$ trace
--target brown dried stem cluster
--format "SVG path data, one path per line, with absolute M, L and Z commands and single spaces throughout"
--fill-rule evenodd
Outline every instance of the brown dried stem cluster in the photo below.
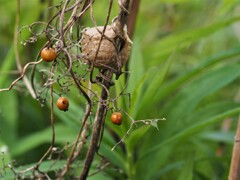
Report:
M 56 14 L 48 13 L 49 17 L 52 15 L 48 22 L 35 22 L 28 26 L 22 27 L 18 33 L 20 6 L 20 0 L 18 0 L 18 9 L 16 18 L 15 39 L 16 62 L 20 76 L 10 84 L 9 88 L 0 89 L 0 93 L 11 90 L 22 79 L 33 98 L 38 99 L 42 105 L 47 96 L 50 100 L 52 137 L 50 146 L 46 152 L 35 165 L 20 171 L 16 169 L 9 163 L 3 168 L 10 168 L 16 177 L 24 178 L 26 173 L 31 172 L 34 179 L 50 179 L 48 173 L 40 171 L 40 167 L 43 162 L 48 159 L 52 159 L 53 156 L 57 155 L 57 160 L 61 160 L 66 148 L 71 152 L 64 158 L 67 159 L 65 166 L 55 174 L 58 179 L 64 179 L 67 173 L 72 178 L 76 178 L 75 174 L 69 173 L 72 169 L 83 149 L 86 144 L 88 132 L 91 132 L 91 137 L 86 155 L 79 179 L 83 180 L 87 178 L 95 156 L 100 146 L 104 130 L 105 120 L 107 113 L 111 107 L 116 110 L 115 104 L 119 97 L 124 94 L 124 89 L 127 87 L 128 75 L 126 77 L 126 83 L 119 95 L 111 99 L 109 90 L 114 84 L 112 75 L 116 74 L 116 80 L 122 73 L 121 69 L 127 62 L 130 54 L 132 43 L 128 36 L 132 37 L 139 4 L 139 0 L 133 0 L 130 8 L 130 0 L 118 0 L 118 4 L 120 9 L 118 16 L 110 22 L 110 16 L 113 4 L 113 0 L 109 0 L 109 5 L 104 25 L 98 27 L 94 17 L 93 10 L 94 0 L 76 0 L 74 3 L 69 0 L 65 0 L 56 6 L 52 6 L 52 1 L 49 1 L 50 9 L 57 9 Z M 60 95 L 69 91 L 69 87 L 74 85 L 85 99 L 86 104 L 84 117 L 82 117 L 78 133 L 74 142 L 66 145 L 60 150 L 55 146 L 55 131 L 54 100 L 54 94 Z M 39 52 L 34 62 L 30 62 L 22 67 L 17 44 L 18 34 L 22 40 L 21 44 L 24 45 L 31 43 L 35 43 L 40 36 L 45 35 L 46 41 Z M 37 72 L 37 66 L 45 61 L 39 57 L 42 50 L 53 46 L 57 54 L 57 58 L 51 65 L 49 70 L 43 69 Z M 158 119 L 134 120 L 126 111 L 121 110 L 130 118 L 131 124 L 125 135 L 116 143 L 112 150 L 122 143 L 136 124 L 141 123 L 157 127 L 156 122 L 166 119 Z M 90 14 L 94 27 L 88 28 L 84 28 L 81 22 L 82 16 L 90 9 Z M 36 83 L 36 74 L 40 72 L 47 76 L 45 83 L 40 84 Z M 21 32 L 26 29 L 32 35 L 27 39 L 21 38 Z M 97 86 L 102 90 L 100 94 L 94 92 L 91 88 L 93 84 Z M 46 27 L 41 31 L 34 32 L 35 27 L 39 25 L 43 25 Z M 96 110 L 94 122 L 92 126 L 89 120 L 95 109 Z M 99 170 L 99 172 L 110 164 L 106 160 Z M 131 18 L 127 21 L 129 13 L 129 8 L 132 13 Z M 55 85 L 60 87 L 59 93 L 54 89 Z M 32 67 L 30 74 L 27 74 L 27 70 Z M 128 24 L 130 31 L 127 31 L 126 24 Z M 88 88 L 83 84 L 88 81 Z M 78 71 L 77 73 L 75 67 L 80 67 Z M 94 73 L 98 68 L 98 74 Z M 46 92 L 44 98 L 41 96 Z
M 26 169 L 21 171 L 17 170 L 10 164 L 6 165 L 6 168 L 10 168 L 16 177 L 23 177 L 28 172 L 32 172 L 33 178 L 51 179 L 46 172 L 41 172 L 40 165 L 47 159 L 52 159 L 53 155 L 57 155 L 58 161 L 62 158 L 64 150 L 71 148 L 66 164 L 61 170 L 56 173 L 58 179 L 63 179 L 67 174 L 73 178 L 77 178 L 69 173 L 82 151 L 84 145 L 86 145 L 88 131 L 91 131 L 91 137 L 88 148 L 79 179 L 83 180 L 87 178 L 95 155 L 100 147 L 104 129 L 106 115 L 111 106 L 116 110 L 115 104 L 119 97 L 124 94 L 124 90 L 127 85 L 128 76 L 126 76 L 126 84 L 120 94 L 111 100 L 110 95 L 110 87 L 114 85 L 113 79 L 113 75 L 116 74 L 116 80 L 122 73 L 121 69 L 127 62 L 130 54 L 132 43 L 128 36 L 132 37 L 139 4 L 139 0 L 133 0 L 130 8 L 130 0 L 118 0 L 118 4 L 120 9 L 118 16 L 110 22 L 110 16 L 114 0 L 110 0 L 105 22 L 103 26 L 97 26 L 93 12 L 93 6 L 94 0 L 76 0 L 74 3 L 69 0 L 65 0 L 56 6 L 52 6 L 51 0 L 49 3 L 51 9 L 57 9 L 56 14 L 49 13 L 49 17 L 52 15 L 48 22 L 35 22 L 28 26 L 21 28 L 19 33 L 18 28 L 20 8 L 20 0 L 18 0 L 18 10 L 16 18 L 15 39 L 16 62 L 20 76 L 15 80 L 11 84 L 8 88 L 0 89 L 0 93 L 4 91 L 9 91 L 22 79 L 33 98 L 37 99 L 42 103 L 41 96 L 44 92 L 49 93 L 51 116 L 52 139 L 51 144 L 46 152 L 35 165 Z M 72 144 L 68 144 L 60 150 L 55 145 L 55 132 L 54 99 L 54 94 L 60 95 L 65 93 L 73 84 L 84 98 L 86 103 L 85 114 L 81 122 L 78 133 L 75 140 Z M 22 40 L 21 44 L 24 45 L 31 43 L 35 43 L 39 37 L 44 34 L 47 40 L 39 52 L 34 62 L 30 62 L 22 67 L 17 44 L 17 36 L 19 35 Z M 46 81 L 42 86 L 36 83 L 37 66 L 44 61 L 40 56 L 41 50 L 47 47 L 54 47 L 57 54 L 57 59 L 52 63 L 49 72 L 45 69 L 38 72 L 45 73 Z M 138 123 L 148 124 L 157 127 L 156 123 L 160 120 L 166 119 L 149 119 L 135 121 L 125 110 L 120 110 L 127 115 L 132 122 L 127 132 L 115 145 L 112 149 L 113 150 L 124 141 L 134 126 Z M 81 23 L 82 16 L 90 9 L 90 14 L 94 27 L 84 29 Z M 27 28 L 31 35 L 29 39 L 23 39 L 20 33 Z M 99 95 L 91 89 L 93 83 L 102 90 Z M 94 123 L 92 127 L 89 118 L 96 108 Z M 42 31 L 34 32 L 35 27 L 39 25 L 44 25 L 45 27 Z M 58 85 L 61 89 L 59 94 L 54 88 L 54 85 Z M 101 167 L 100 171 L 110 164 L 106 161 Z M 30 77 L 27 77 L 27 70 L 32 66 Z M 129 13 L 129 8 L 132 13 L 131 18 L 127 21 Z M 80 68 L 80 73 L 75 71 L 75 66 Z M 84 86 L 84 81 L 88 81 L 88 87 Z M 97 68 L 99 72 L 97 76 L 94 74 Z M 126 24 L 128 24 L 130 31 L 127 31 Z
M 34 174 L 34 177 L 49 179 L 48 174 L 40 172 L 39 167 L 44 160 L 49 156 L 50 158 L 55 151 L 55 137 L 53 105 L 53 95 L 55 92 L 52 86 L 56 83 L 61 87 L 65 87 L 59 82 L 64 78 L 70 76 L 79 91 L 85 98 L 87 103 L 85 113 L 77 136 L 67 160 L 67 164 L 63 170 L 57 174 L 59 178 L 63 178 L 69 170 L 81 152 L 82 148 L 86 141 L 86 132 L 89 128 L 88 120 L 93 109 L 94 102 L 91 94 L 95 94 L 90 87 L 86 87 L 82 84 L 82 80 L 79 76 L 86 80 L 86 74 L 90 73 L 89 84 L 94 83 L 101 87 L 101 94 L 98 100 L 97 109 L 95 116 L 95 120 L 92 129 L 92 135 L 80 179 L 86 179 L 94 157 L 100 145 L 103 133 L 106 114 L 109 109 L 109 89 L 113 84 L 112 79 L 114 72 L 117 76 L 121 76 L 121 69 L 128 59 L 132 43 L 128 37 L 127 32 L 125 27 L 127 19 L 130 0 L 119 0 L 120 13 L 110 26 L 108 25 L 113 2 L 113 0 L 110 0 L 107 14 L 104 26 L 92 28 L 93 32 L 90 38 L 89 34 L 80 33 L 82 30 L 81 19 L 85 12 L 90 9 L 93 24 L 96 24 L 92 9 L 94 0 L 76 0 L 73 4 L 70 0 L 66 0 L 54 7 L 57 11 L 50 19 L 47 23 L 43 22 L 35 22 L 28 26 L 22 28 L 20 32 L 27 28 L 32 36 L 28 39 L 21 41 L 22 45 L 29 43 L 35 43 L 41 34 L 45 34 L 47 40 L 41 50 L 46 47 L 54 47 L 58 55 L 57 59 L 52 63 L 49 77 L 44 85 L 46 89 L 50 89 L 51 118 L 52 134 L 52 141 L 51 145 L 47 151 L 35 166 L 29 168 L 24 171 L 18 172 L 11 168 L 16 175 L 30 171 Z M 11 90 L 22 78 L 33 98 L 40 99 L 41 92 L 39 93 L 38 88 L 35 83 L 36 66 L 44 61 L 40 57 L 40 50 L 37 56 L 35 62 L 29 62 L 22 68 L 19 55 L 16 56 L 18 69 L 21 74 L 17 79 L 13 81 L 9 87 L 4 89 L 0 89 L 0 92 Z M 86 71 L 80 76 L 74 72 L 73 66 L 77 61 L 82 67 L 85 62 L 90 66 L 84 69 Z M 37 33 L 33 32 L 33 27 L 38 25 L 46 25 L 45 29 Z M 16 18 L 16 25 L 15 40 L 17 40 L 17 33 L 19 17 L 19 11 Z M 94 78 L 93 72 L 97 67 L 100 72 L 100 76 Z M 60 69 L 60 63 L 67 70 L 61 69 L 61 76 L 56 76 L 56 72 Z M 30 76 L 30 83 L 26 75 L 30 66 L 33 66 Z M 75 49 L 82 49 L 82 53 L 75 54 L 70 50 Z M 77 38 L 74 38 L 74 28 L 77 32 Z M 18 53 L 17 42 L 15 42 L 16 46 L 15 50 Z M 105 56 L 106 49 L 110 49 Z M 18 1 L 18 9 L 20 5 L 20 1 Z

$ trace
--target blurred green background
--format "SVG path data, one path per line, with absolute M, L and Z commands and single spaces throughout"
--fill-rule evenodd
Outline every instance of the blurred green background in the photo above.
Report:
M 130 109 L 127 96 L 121 96 L 117 102 L 117 106 L 127 112 L 135 119 L 166 118 L 166 121 L 158 121 L 159 130 L 151 126 L 138 126 L 133 129 L 122 146 L 117 147 L 114 152 L 110 149 L 117 143 L 110 132 L 114 131 L 119 138 L 123 137 L 132 122 L 126 115 L 122 126 L 114 126 L 109 119 L 109 114 L 106 120 L 106 127 L 100 151 L 112 164 L 91 178 L 124 179 L 177 179 L 181 180 L 196 179 L 227 179 L 228 175 L 234 138 L 239 111 L 240 91 L 239 87 L 240 67 L 239 61 L 240 49 L 239 41 L 240 37 L 240 2 L 236 0 L 142 0 L 137 18 L 133 41 L 134 43 L 129 65 L 131 73 L 127 88 L 124 92 L 131 93 Z M 26 165 L 38 161 L 51 143 L 49 100 L 44 108 L 31 97 L 25 88 L 23 82 L 19 82 L 13 90 L 0 93 L 0 150 L 7 153 L 2 154 L 5 163 L 16 160 L 19 165 Z M 16 9 L 16 1 L 0 0 L 0 88 L 8 87 L 15 78 L 19 76 L 16 72 L 15 56 L 13 43 Z M 84 114 L 84 106 L 79 105 L 84 99 L 78 100 L 79 94 L 73 89 L 69 96 L 71 103 L 69 113 L 63 113 L 56 110 L 56 143 L 63 146 L 66 142 L 73 142 L 77 134 L 81 118 Z M 22 0 L 20 11 L 20 28 L 35 21 L 46 21 L 48 12 L 47 1 Z M 22 47 L 19 42 L 19 50 L 22 64 L 35 60 L 38 52 L 44 42 L 42 38 L 36 43 Z M 98 25 L 102 25 L 105 21 L 106 14 L 109 1 L 100 2 L 96 1 L 94 8 L 94 13 Z M 122 90 L 125 81 L 123 75 L 112 89 L 112 97 L 116 96 Z M 117 15 L 117 3 L 115 0 L 111 18 Z M 93 26 L 88 16 L 83 20 L 86 25 Z M 97 156 L 94 164 L 99 164 L 101 159 Z M 93 165 L 92 172 L 97 167 Z M 53 4 L 60 2 L 53 0 Z M 4 163 L 0 163 L 1 168 Z

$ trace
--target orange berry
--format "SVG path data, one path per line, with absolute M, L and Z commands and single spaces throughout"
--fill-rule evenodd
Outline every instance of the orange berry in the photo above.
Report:
M 122 121 L 122 114 L 119 112 L 116 112 L 112 113 L 110 118 L 112 122 L 113 123 L 117 125 L 121 125 Z
M 69 106 L 69 102 L 67 98 L 63 97 L 60 97 L 57 101 L 57 106 L 60 110 L 65 111 L 67 111 Z
M 44 61 L 49 62 L 54 61 L 52 60 L 56 60 L 55 59 L 57 55 L 57 54 L 53 48 L 49 48 L 45 47 L 41 52 L 41 57 Z

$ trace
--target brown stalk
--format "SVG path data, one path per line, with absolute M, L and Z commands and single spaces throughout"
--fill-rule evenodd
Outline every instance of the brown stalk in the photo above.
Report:
M 132 14 L 128 17 L 127 21 L 128 33 L 131 40 L 133 37 L 135 25 L 136 21 L 139 8 L 140 4 L 140 0 L 132 0 L 132 1 L 130 8 L 130 12 Z M 125 66 L 125 72 L 129 71 L 129 62 L 128 60 Z M 125 80 L 128 79 L 128 75 L 126 72 L 125 77 Z
M 232 158 L 230 167 L 230 171 L 228 179 L 231 180 L 239 180 L 240 178 L 240 119 L 239 117 L 238 123 L 235 139 L 232 155 Z
M 100 144 L 104 128 L 105 120 L 108 109 L 108 104 L 107 102 L 109 94 L 109 90 L 112 82 L 104 80 L 102 86 L 103 84 L 100 103 L 99 101 L 98 106 L 95 118 L 92 135 L 88 151 L 85 160 L 82 172 L 80 176 L 80 180 L 83 180 L 87 178 L 88 174 L 94 158 L 94 156 L 98 149 Z M 120 34 L 123 33 L 123 29 L 125 24 L 126 24 L 127 19 L 128 11 L 127 12 L 129 6 L 130 0 L 119 0 L 120 10 L 120 12 L 117 19 L 117 27 Z M 113 75 L 112 69 L 111 71 L 110 69 L 106 71 L 106 77 L 105 79 L 111 80 Z M 121 44 L 117 44 L 118 47 Z
M 100 137 L 104 128 L 105 118 L 108 110 L 108 106 L 105 103 L 108 98 L 108 94 L 107 90 L 110 89 L 110 85 L 111 85 L 108 81 L 104 81 L 103 84 L 104 84 L 106 88 L 102 88 L 101 99 L 101 100 L 98 105 L 98 109 L 97 110 L 95 119 L 94 124 L 92 136 L 90 143 L 88 152 L 85 160 L 83 169 L 81 175 L 80 179 L 83 180 L 87 178 L 94 156 L 97 151 L 99 143 Z M 112 78 L 112 72 L 110 71 L 108 71 L 106 75 L 106 77 Z
M 131 15 L 128 17 L 127 21 L 128 33 L 130 38 L 134 37 L 133 36 L 135 25 L 136 21 L 139 8 L 140 4 L 140 0 L 132 0 L 131 6 L 130 7 L 130 11 Z

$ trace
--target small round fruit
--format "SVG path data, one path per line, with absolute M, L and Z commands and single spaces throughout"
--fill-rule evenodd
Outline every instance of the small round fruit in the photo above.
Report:
M 63 97 L 60 97 L 57 101 L 57 106 L 60 110 L 65 111 L 67 111 L 69 106 L 69 102 L 67 98 Z
M 49 62 L 54 61 L 52 60 L 56 60 L 55 59 L 57 55 L 57 54 L 53 48 L 49 48 L 45 47 L 41 52 L 41 57 L 44 61 Z
M 119 112 L 116 112 L 112 113 L 110 118 L 112 122 L 113 123 L 117 125 L 121 125 L 122 121 L 122 114 Z

